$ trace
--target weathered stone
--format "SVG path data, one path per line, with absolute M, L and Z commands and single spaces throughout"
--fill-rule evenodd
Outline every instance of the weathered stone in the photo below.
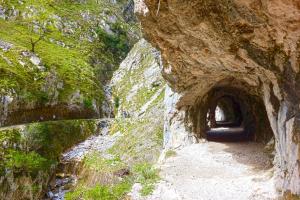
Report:
M 3 51 L 7 51 L 13 47 L 13 45 L 7 42 L 0 40 L 0 47 Z
M 118 113 L 119 115 L 136 117 L 143 117 L 149 107 L 155 103 L 158 98 L 164 91 L 164 82 L 161 73 L 162 66 L 161 63 L 161 58 L 159 52 L 143 39 L 141 39 L 133 48 L 129 53 L 126 59 L 124 59 L 119 68 L 114 74 L 111 81 L 111 85 L 115 91 L 115 95 L 118 94 L 120 99 L 121 104 L 123 104 L 123 108 L 120 105 Z M 156 87 L 155 88 L 155 83 L 159 82 L 163 83 Z M 148 97 L 147 99 L 144 99 L 144 95 Z M 146 114 L 151 115 L 150 112 Z
M 285 1 L 281 0 L 267 1 L 247 0 L 243 1 L 231 0 L 224 1 L 218 0 L 194 0 L 184 1 L 180 0 L 170 1 L 136 0 L 135 8 L 142 25 L 145 36 L 152 44 L 161 50 L 164 64 L 163 76 L 176 93 L 180 96 L 175 104 L 177 110 L 172 116 L 168 116 L 169 124 L 183 123 L 186 129 L 199 130 L 189 116 L 191 109 L 195 112 L 203 110 L 200 103 L 206 101 L 206 97 L 213 88 L 220 87 L 231 87 L 245 92 L 254 97 L 258 97 L 255 104 L 262 100 L 275 137 L 275 147 L 276 151 L 275 164 L 277 188 L 282 191 L 300 195 L 300 147 L 299 143 L 300 125 L 300 58 L 300 5 L 298 1 L 292 0 Z M 166 134 L 173 144 L 185 144 L 182 133 L 171 131 L 171 135 Z M 204 135 L 195 131 L 194 135 Z M 176 117 L 181 113 L 181 118 Z
M 30 57 L 30 61 L 33 62 L 31 63 L 37 66 L 41 64 L 41 59 L 35 55 L 33 55 Z
M 5 19 L 6 19 L 6 16 L 5 11 L 6 13 L 5 7 L 4 9 L 1 5 L 0 7 L 0 18 Z

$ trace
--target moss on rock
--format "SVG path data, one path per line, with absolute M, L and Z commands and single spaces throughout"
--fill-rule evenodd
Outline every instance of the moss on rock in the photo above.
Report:
M 66 105 L 67 110 L 84 110 L 88 109 L 90 118 L 101 115 L 101 106 L 104 98 L 102 84 L 106 83 L 127 53 L 132 45 L 139 37 L 139 28 L 135 22 L 124 20 L 123 9 L 127 2 L 110 3 L 108 0 L 69 1 L 44 0 L 32 1 L 4 1 L 0 4 L 4 12 L 4 17 L 0 19 L 0 41 L 12 45 L 7 49 L 0 49 L 0 97 L 1 101 L 0 108 L 6 107 L 5 112 L 1 109 L 0 125 L 12 125 L 18 123 L 6 117 L 20 110 L 36 110 L 35 121 L 41 118 L 40 108 L 49 106 Z M 67 115 L 61 115 L 60 119 L 73 118 Z M 10 102 L 3 101 L 7 97 L 11 98 Z
M 0 162 L 0 171 L 1 175 L 0 190 L 0 199 L 40 199 L 41 196 L 46 189 L 54 170 L 58 163 L 60 155 L 66 150 L 75 144 L 85 139 L 92 134 L 96 133 L 97 129 L 97 122 L 94 120 L 72 120 L 68 121 L 62 121 L 38 123 L 0 129 Z M 35 186 L 39 183 L 38 187 Z

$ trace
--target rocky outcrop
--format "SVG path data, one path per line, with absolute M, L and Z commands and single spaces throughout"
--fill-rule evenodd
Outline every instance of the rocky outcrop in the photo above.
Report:
M 234 0 L 220 1 L 212 0 L 170 1 L 136 0 L 135 7 L 142 25 L 145 36 L 151 43 L 161 50 L 164 64 L 163 75 L 173 90 L 178 96 L 172 112 L 167 118 L 170 127 L 178 126 L 186 130 L 187 134 L 179 136 L 175 131 L 168 135 L 170 146 L 181 144 L 183 145 L 205 136 L 205 122 L 210 100 L 219 95 L 222 90 L 233 96 L 244 99 L 252 120 L 256 125 L 256 135 L 263 134 L 259 119 L 263 122 L 264 126 L 268 129 L 269 123 L 275 138 L 275 167 L 276 187 L 283 192 L 300 195 L 300 57 L 300 5 L 298 1 L 292 0 L 285 1 L 281 0 L 265 1 L 253 0 L 238 1 Z M 188 139 L 191 131 L 195 139 Z
M 16 1 L 3 1 L 0 6 L 0 126 L 14 125 L 31 122 L 63 119 L 86 118 L 94 118 L 111 114 L 102 107 L 104 97 L 102 85 L 106 84 L 132 46 L 139 39 L 139 30 L 135 26 L 136 22 L 133 12 L 133 1 L 112 2 L 102 1 L 47 2 L 43 1 L 28 2 Z
M 122 62 L 118 70 L 114 74 L 111 81 L 111 85 L 113 90 L 113 100 L 112 104 L 115 106 L 118 116 L 133 117 L 152 117 L 153 112 L 163 112 L 162 104 L 161 103 L 163 99 L 162 96 L 164 95 L 165 83 L 161 75 L 162 66 L 160 53 L 142 38 L 131 50 L 126 58 Z M 157 104 L 159 107 L 155 109 L 152 107 Z
M 87 140 L 77 145 L 67 152 L 62 157 L 63 165 L 67 164 L 63 171 L 74 174 L 72 164 L 70 171 L 65 171 L 69 169 L 69 162 L 76 162 L 81 161 L 77 184 L 64 194 L 69 188 L 69 176 L 63 178 L 67 184 L 62 186 L 56 183 L 56 189 L 59 188 L 60 192 L 55 191 L 54 196 L 61 196 L 65 195 L 65 199 L 89 199 L 92 193 L 94 199 L 133 199 L 135 194 L 129 193 L 132 186 L 137 182 L 141 193 L 145 195 L 151 193 L 157 180 L 156 170 L 151 167 L 157 160 L 161 152 L 163 139 L 163 122 L 165 86 L 165 82 L 160 74 L 162 67 L 160 53 L 147 42 L 143 38 L 134 45 L 134 46 L 127 56 L 123 61 L 118 69 L 114 72 L 111 84 L 107 86 L 109 103 L 113 107 L 107 110 L 114 110 L 115 118 L 111 120 L 106 130 L 99 135 L 94 135 Z M 139 174 L 136 169 L 142 170 L 144 174 Z M 53 196 L 53 192 L 51 192 L 49 196 Z
M 160 53 L 147 42 L 143 38 L 138 42 L 137 42 L 127 56 L 120 65 L 119 69 L 114 74 L 111 82 L 112 90 L 112 104 L 114 107 L 116 117 L 115 124 L 123 135 L 117 143 L 118 148 L 115 148 L 118 153 L 123 155 L 123 159 L 129 163 L 148 162 L 152 163 L 156 162 L 162 147 L 163 120 L 164 112 L 165 81 L 161 75 L 162 66 Z

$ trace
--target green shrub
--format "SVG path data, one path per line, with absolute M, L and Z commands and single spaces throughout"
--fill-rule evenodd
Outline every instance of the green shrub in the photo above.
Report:
M 114 96 L 114 106 L 117 110 L 119 108 L 120 104 L 120 99 L 117 95 L 115 98 Z
M 35 174 L 39 171 L 42 170 L 48 170 L 51 165 L 53 162 L 48 160 L 37 153 L 35 152 L 23 152 L 15 150 L 10 150 L 8 155 L 6 155 L 5 164 L 8 169 L 12 169 L 15 173 L 18 172 L 27 172 Z
M 90 109 L 94 108 L 93 107 L 93 103 L 91 98 L 85 98 L 83 101 L 84 107 Z
M 101 81 L 109 80 L 112 77 L 113 73 L 118 67 L 120 63 L 126 56 L 129 51 L 131 46 L 129 43 L 129 39 L 126 32 L 124 27 L 119 23 L 111 24 L 111 29 L 113 33 L 108 33 L 100 27 L 96 29 L 97 36 L 97 40 L 91 48 L 90 62 L 92 63 Z
M 131 189 L 133 184 L 133 180 L 132 177 L 128 177 L 126 178 L 121 182 L 117 184 L 112 187 L 112 193 L 116 199 L 121 199 L 121 197 L 123 197 L 129 192 L 130 192 Z
M 65 198 L 67 200 L 83 199 L 86 200 L 118 200 L 123 198 L 130 190 L 132 186 L 132 181 L 128 179 L 124 179 L 124 180 L 120 182 L 115 185 L 99 185 L 99 184 L 93 187 L 87 187 L 81 186 L 77 187 L 74 191 L 66 193 Z
M 134 167 L 134 171 L 136 178 L 136 182 L 141 183 L 141 184 L 143 187 L 141 191 L 141 194 L 144 196 L 151 194 L 154 189 L 155 184 L 159 179 L 159 175 L 158 170 L 154 168 L 151 164 L 147 163 L 141 163 L 143 164 L 138 164 Z
M 129 45 L 127 43 L 127 36 L 126 32 L 122 28 L 120 23 L 115 23 L 113 24 L 112 24 L 111 28 L 114 33 L 115 34 L 110 34 L 106 32 L 102 29 L 97 29 L 97 33 L 99 41 L 100 42 L 101 42 L 103 50 L 106 51 L 110 52 L 110 53 L 120 57 L 115 57 L 119 60 L 126 56 L 130 49 Z
M 55 160 L 58 158 L 63 151 L 71 147 L 75 144 L 83 140 L 96 131 L 95 120 L 66 120 L 64 121 L 57 121 L 31 124 L 26 127 L 24 136 L 28 147 L 30 150 L 34 150 L 36 151 L 45 157 Z
M 0 175 L 3 175 L 5 172 L 6 166 L 5 159 L 8 154 L 10 149 L 14 149 L 12 148 L 16 145 L 14 144 L 20 144 L 21 138 L 21 134 L 19 129 L 7 129 L 5 130 L 0 130 Z M 7 145 L 4 145 L 5 144 Z
M 112 200 L 113 198 L 113 196 L 111 192 L 109 187 L 107 186 L 102 186 L 98 185 L 94 187 L 85 191 L 84 194 L 84 199 L 91 200 L 97 200 L 101 199 L 106 200 Z

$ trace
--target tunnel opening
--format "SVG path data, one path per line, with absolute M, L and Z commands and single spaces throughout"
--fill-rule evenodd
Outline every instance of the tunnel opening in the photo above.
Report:
M 206 136 L 207 140 L 224 141 L 236 141 L 249 140 L 250 135 L 247 135 L 243 123 L 243 116 L 241 106 L 240 104 L 234 97 L 227 94 L 223 94 L 225 95 L 220 97 L 211 104 L 207 113 L 206 124 L 207 129 Z
M 264 143 L 265 144 L 269 142 L 273 136 L 273 132 L 271 128 L 264 103 L 259 91 L 242 82 L 238 82 L 235 80 L 226 81 L 220 82 L 210 89 L 207 93 L 197 100 L 195 104 L 189 110 L 189 117 L 192 121 L 193 131 L 197 138 L 204 138 L 209 141 L 232 142 L 251 141 Z
M 243 120 L 243 118 L 241 110 L 240 105 L 233 97 L 228 95 L 223 95 L 225 96 L 220 97 L 213 106 L 214 107 L 210 107 L 210 109 L 207 113 L 207 126 L 211 128 L 226 127 L 236 127 L 240 126 Z

